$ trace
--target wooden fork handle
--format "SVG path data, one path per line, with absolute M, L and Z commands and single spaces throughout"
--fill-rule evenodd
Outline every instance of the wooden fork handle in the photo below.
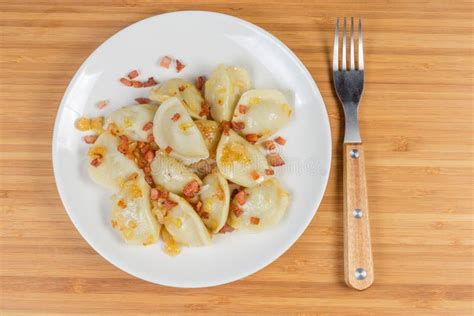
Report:
M 344 267 L 345 281 L 348 286 L 358 290 L 364 290 L 371 286 L 374 280 L 373 261 L 372 257 L 369 216 L 365 170 L 365 162 L 363 148 L 362 144 L 344 144 L 344 232 Z

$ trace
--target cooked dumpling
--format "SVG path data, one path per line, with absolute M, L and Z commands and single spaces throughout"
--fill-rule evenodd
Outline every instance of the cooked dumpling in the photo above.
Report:
M 218 123 L 214 121 L 210 120 L 196 120 L 195 123 L 198 128 L 203 136 L 206 146 L 209 152 L 211 158 L 215 158 L 215 151 L 221 135 L 221 130 Z
M 219 171 L 229 180 L 237 184 L 247 187 L 251 187 L 260 183 L 267 177 L 266 172 L 270 167 L 263 153 L 256 147 L 245 140 L 232 130 L 229 130 L 228 135 L 223 133 L 217 148 L 216 160 Z
M 235 195 L 231 203 L 231 212 L 229 223 L 232 227 L 239 229 L 243 228 L 248 230 L 259 231 L 279 223 L 285 212 L 289 203 L 289 195 L 279 183 L 276 178 L 271 178 L 252 188 L 247 188 Z
M 142 105 L 132 105 L 123 107 L 115 111 L 109 116 L 108 121 L 110 123 L 114 122 L 121 132 L 132 140 L 143 141 L 147 140 L 148 135 L 152 133 L 151 128 L 144 130 L 145 125 L 153 121 L 154 116 L 158 106 L 155 104 L 146 104 Z
M 199 91 L 193 84 L 183 79 L 175 78 L 176 79 L 171 79 L 165 82 L 158 87 L 152 89 L 150 93 L 150 98 L 158 101 L 163 102 L 172 97 L 177 97 L 182 103 L 186 109 L 193 118 L 205 118 L 206 114 L 202 108 L 204 100 Z
M 205 177 L 203 180 L 203 185 L 200 194 L 200 198 L 202 205 L 201 214 L 207 213 L 206 216 L 201 215 L 204 223 L 213 233 L 217 233 L 225 224 L 228 216 L 230 196 L 229 187 L 226 179 L 218 172 L 213 172 Z
M 205 85 L 205 97 L 210 107 L 210 111 L 213 118 L 218 122 L 222 122 L 223 120 L 230 121 L 237 101 L 240 97 L 242 93 L 250 88 L 250 81 L 249 76 L 246 70 L 242 68 L 222 65 L 219 65 L 214 71 L 206 82 Z
M 184 199 L 170 192 L 168 199 L 177 204 L 166 212 L 166 216 L 164 218 L 164 224 L 167 230 L 177 242 L 186 246 L 201 246 L 211 244 L 210 234 L 199 216 L 188 202 Z
M 156 156 L 151 163 L 151 175 L 155 183 L 162 186 L 169 191 L 178 194 L 182 196 L 185 186 L 195 179 L 199 185 L 203 184 L 200 178 L 181 162 L 161 152 L 157 152 Z
M 166 152 L 177 159 L 183 161 L 186 165 L 209 157 L 209 153 L 202 135 L 194 122 L 178 98 L 172 97 L 161 104 L 157 111 L 153 121 L 153 133 L 155 138 L 155 142 Z
M 238 132 L 242 135 L 255 134 L 264 139 L 272 135 L 286 124 L 291 117 L 292 111 L 284 95 L 279 90 L 261 89 L 254 89 L 246 92 L 242 95 L 235 109 L 232 121 L 238 123 L 242 122 L 243 128 Z
M 129 244 L 139 244 L 148 245 L 156 242 L 159 238 L 160 230 L 160 226 L 151 211 L 150 198 L 150 188 L 141 175 L 125 182 L 119 192 L 113 196 L 112 219 L 112 226 L 118 230 L 125 241 Z
M 129 175 L 135 172 L 142 175 L 142 172 L 133 161 L 129 159 L 117 150 L 119 143 L 118 137 L 114 136 L 108 132 L 105 132 L 98 137 L 94 145 L 89 149 L 88 156 L 88 172 L 92 180 L 98 184 L 113 190 L 117 190 Z

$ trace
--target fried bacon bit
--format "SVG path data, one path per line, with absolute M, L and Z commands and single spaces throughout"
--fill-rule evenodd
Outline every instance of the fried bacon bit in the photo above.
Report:
M 145 180 L 150 186 L 154 187 L 154 183 L 153 179 L 151 175 L 145 175 Z
M 126 86 L 130 86 L 128 87 L 132 86 L 132 81 L 128 80 L 130 79 L 125 78 L 121 78 L 120 81 L 120 82 Z
M 144 145 L 139 149 L 141 154 L 143 154 L 143 155 L 148 152 L 151 148 L 150 144 L 146 143 L 144 143 Z
M 250 177 L 251 176 L 253 180 L 257 180 L 261 177 L 260 176 L 256 170 L 254 170 L 250 173 Z
M 154 142 L 154 138 L 153 134 L 149 134 L 147 137 L 147 141 L 148 143 L 152 143 Z M 157 149 L 156 147 L 155 151 Z
M 139 104 L 147 104 L 151 102 L 152 101 L 148 98 L 144 97 L 138 97 L 140 98 L 136 98 L 135 101 Z
M 235 198 L 238 203 L 238 204 L 243 205 L 245 204 L 246 200 L 246 195 L 245 191 L 241 191 L 237 193 L 234 198 Z
M 98 109 L 102 109 L 106 107 L 108 105 L 109 101 L 107 100 L 103 100 L 99 101 L 96 105 L 96 106 Z
M 154 201 L 158 200 L 160 194 L 159 193 L 158 189 L 154 188 L 153 187 L 150 191 L 150 199 L 152 200 L 156 200 Z
M 284 145 L 286 144 L 286 140 L 282 137 L 279 136 L 275 138 L 274 141 L 280 145 Z
M 202 212 L 199 214 L 201 218 L 205 219 L 209 219 L 210 215 L 208 212 Z
M 202 202 L 199 200 L 196 204 L 195 209 L 198 214 L 201 212 L 202 206 Z
M 258 136 L 257 134 L 252 133 L 250 134 L 245 135 L 245 139 L 249 142 L 253 144 L 257 141 L 259 137 Z
M 260 218 L 256 217 L 250 217 L 250 223 L 254 225 L 258 225 L 260 221 Z
M 200 111 L 199 116 L 208 116 L 210 112 L 210 109 L 208 103 L 206 101 L 202 101 L 201 104 L 201 113 Z
M 178 121 L 181 116 L 179 113 L 175 113 L 171 119 L 171 120 L 175 122 Z
M 197 180 L 193 179 L 185 185 L 183 189 L 183 193 L 185 197 L 193 197 L 199 192 L 200 188 L 200 186 Z
M 94 144 L 98 137 L 97 135 L 89 135 L 84 137 L 84 140 L 86 144 Z
M 236 122 L 232 121 L 231 123 L 232 127 L 235 131 L 239 131 L 244 129 L 245 127 L 245 123 L 243 122 Z
M 98 158 L 94 158 L 96 159 L 93 159 L 90 163 L 92 166 L 97 167 L 103 162 Z
M 231 123 L 228 121 L 222 121 L 221 125 L 222 125 L 223 134 L 227 136 L 229 135 L 229 131 L 231 126 Z
M 269 168 L 270 169 L 265 169 L 265 174 L 271 176 L 269 175 L 274 175 L 274 170 Z
M 125 209 L 127 206 L 125 202 L 123 200 L 119 200 L 117 204 L 120 208 Z
M 185 90 L 186 88 L 186 86 L 182 85 L 178 87 L 178 90 L 181 92 Z
M 219 233 L 220 233 L 224 234 L 229 232 L 229 233 L 234 231 L 234 228 L 226 223 L 219 231 Z
M 164 150 L 166 154 L 170 154 L 172 152 L 172 148 L 169 146 L 167 146 Z
M 150 174 L 151 173 L 151 169 L 150 166 L 145 166 L 143 169 L 143 170 L 146 174 Z
M 169 56 L 165 56 L 161 59 L 160 64 L 160 66 L 165 68 L 169 68 L 170 63 L 171 65 L 172 60 Z
M 131 173 L 127 178 L 127 181 L 130 181 L 136 179 L 138 177 L 138 173 L 136 172 Z
M 129 72 L 127 76 L 128 76 L 129 79 L 136 79 L 134 78 L 138 77 L 139 74 L 137 70 L 132 70 L 134 71 Z
M 243 114 L 247 113 L 248 109 L 249 108 L 245 105 L 241 104 L 239 106 L 239 113 Z
M 141 81 L 135 80 L 131 80 L 132 86 L 135 88 L 139 88 L 143 87 L 143 83 Z
M 279 154 L 275 153 L 273 153 L 268 155 L 267 156 L 267 160 L 271 166 L 275 167 L 277 166 L 281 166 L 285 164 L 285 163 Z
M 123 135 L 122 135 L 118 138 L 120 138 L 120 142 L 117 148 L 117 150 L 123 154 L 127 154 L 129 145 L 129 141 L 127 136 Z
M 240 217 L 242 215 L 243 211 L 235 204 L 231 204 L 230 207 L 230 211 L 233 212 L 236 217 Z
M 276 146 L 274 142 L 269 140 L 270 141 L 265 141 L 263 144 L 268 151 L 273 150 L 277 147 Z
M 163 208 L 168 209 L 166 210 L 170 210 L 179 204 L 169 199 L 165 199 L 167 200 L 164 200 L 162 204 Z
M 142 129 L 144 130 L 142 131 L 147 131 L 151 129 L 152 129 L 153 125 L 153 122 L 149 122 L 145 124 Z
M 155 156 L 154 152 L 151 150 L 147 151 L 144 155 L 144 159 L 150 163 L 152 162 Z
M 176 71 L 179 72 L 187 66 L 180 61 L 181 60 L 176 59 Z
M 157 85 L 158 83 L 153 77 L 149 77 L 147 81 L 143 82 L 143 87 L 149 87 Z
M 206 80 L 206 77 L 204 76 L 199 76 L 198 78 L 197 76 L 196 82 L 196 86 L 198 90 L 202 91 L 203 88 Z

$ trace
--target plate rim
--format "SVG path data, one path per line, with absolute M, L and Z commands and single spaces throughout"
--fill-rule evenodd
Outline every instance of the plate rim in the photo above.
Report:
M 135 22 L 124 27 L 105 40 L 93 50 L 77 69 L 73 76 L 69 82 L 57 109 L 52 136 L 52 159 L 53 173 L 56 187 L 63 207 L 72 223 L 81 236 L 98 255 L 120 270 L 139 279 L 158 285 L 177 288 L 202 288 L 213 287 L 226 284 L 243 279 L 258 272 L 274 262 L 291 248 L 303 234 L 311 223 L 318 211 L 327 189 L 329 178 L 331 172 L 332 156 L 332 136 L 328 112 L 319 88 L 306 66 L 290 48 L 275 36 L 261 27 L 244 19 L 224 13 L 204 10 L 179 10 L 175 11 L 157 14 Z M 218 282 L 202 284 L 184 284 L 185 282 L 159 282 L 147 277 L 132 269 L 125 264 L 115 261 L 106 254 L 99 251 L 94 243 L 85 236 L 79 228 L 72 215 L 72 213 L 66 205 L 63 192 L 58 183 L 57 156 L 55 153 L 57 150 L 59 122 L 65 107 L 65 101 L 69 96 L 77 80 L 79 75 L 87 65 L 95 56 L 102 47 L 112 40 L 131 28 L 148 21 L 154 19 L 167 15 L 188 14 L 196 14 L 200 14 L 218 16 L 230 20 L 253 30 L 269 39 L 286 53 L 295 62 L 307 79 L 312 84 L 314 92 L 319 96 L 323 106 L 322 110 L 325 115 L 324 126 L 319 127 L 326 130 L 329 139 L 328 144 L 328 151 L 326 159 L 327 163 L 324 167 L 327 171 L 322 177 L 324 184 L 322 188 L 321 196 L 314 204 L 311 210 L 312 214 L 309 221 L 296 232 L 287 244 L 275 251 L 276 255 L 271 256 L 267 259 L 254 265 L 253 269 L 236 274 L 231 277 L 223 278 Z

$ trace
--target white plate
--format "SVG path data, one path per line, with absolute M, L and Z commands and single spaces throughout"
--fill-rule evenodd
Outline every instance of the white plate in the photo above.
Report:
M 105 42 L 87 59 L 74 76 L 63 98 L 57 115 L 53 137 L 53 164 L 57 187 L 64 205 L 72 221 L 81 234 L 97 252 L 117 267 L 139 278 L 155 283 L 177 287 L 204 287 L 222 284 L 248 276 L 269 264 L 285 252 L 300 236 L 313 218 L 323 196 L 328 178 L 331 156 L 331 136 L 326 109 L 318 89 L 309 72 L 295 55 L 275 37 L 255 25 L 231 16 L 203 11 L 182 11 L 152 17 L 134 24 L 117 33 Z M 90 181 L 86 171 L 86 146 L 83 142 L 81 133 L 73 127 L 77 117 L 105 115 L 122 106 L 133 103 L 134 98 L 148 95 L 148 89 L 127 88 L 117 80 L 133 69 L 139 69 L 142 79 L 153 75 L 160 81 L 176 76 L 192 79 L 201 74 L 208 74 L 220 63 L 243 66 L 249 71 L 254 87 L 279 89 L 285 92 L 293 104 L 294 115 L 288 126 L 278 134 L 286 137 L 287 143 L 281 151 L 287 165 L 277 171 L 279 176 L 293 198 L 286 215 L 277 227 L 259 234 L 240 232 L 214 236 L 212 246 L 200 248 L 185 248 L 178 257 L 169 257 L 161 251 L 161 242 L 147 247 L 126 245 L 110 226 L 111 193 Z M 187 67 L 178 75 L 173 69 L 167 70 L 159 67 L 159 60 L 164 54 L 183 60 Z M 94 104 L 103 99 L 110 100 L 109 107 L 99 111 Z

